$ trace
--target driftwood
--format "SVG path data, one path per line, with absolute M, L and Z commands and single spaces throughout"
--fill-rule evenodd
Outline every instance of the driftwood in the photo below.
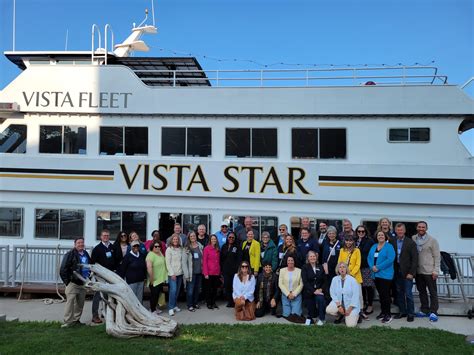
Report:
M 104 299 L 106 306 L 105 314 L 106 326 L 106 332 L 110 335 L 122 338 L 128 338 L 146 335 L 152 336 L 169 337 L 173 337 L 177 329 L 177 322 L 168 318 L 156 315 L 147 310 L 138 300 L 133 292 L 126 282 L 119 276 L 113 272 L 98 264 L 91 264 L 90 269 L 97 282 L 90 279 L 85 279 L 77 273 L 75 273 L 78 278 L 82 279 L 86 287 L 94 291 L 103 293 L 108 295 L 107 299 Z

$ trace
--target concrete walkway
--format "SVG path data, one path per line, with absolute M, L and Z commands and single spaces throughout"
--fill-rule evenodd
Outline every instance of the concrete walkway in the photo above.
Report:
M 62 322 L 64 307 L 64 303 L 45 304 L 42 300 L 38 299 L 18 301 L 14 298 L 10 297 L 0 297 L 0 314 L 6 314 L 8 319 L 18 318 L 19 321 L 55 321 Z M 408 323 L 406 319 L 394 320 L 388 325 L 384 325 L 379 321 L 375 320 L 375 316 L 379 313 L 377 307 L 369 319 L 358 326 L 361 328 L 368 328 L 372 326 L 383 326 L 398 329 L 402 327 L 417 328 L 419 327 L 444 330 L 465 335 L 474 335 L 474 320 L 470 320 L 466 317 L 452 316 L 440 316 L 438 323 L 431 323 L 427 318 L 417 319 L 416 317 L 414 322 Z M 251 322 L 240 322 L 235 320 L 233 309 L 226 308 L 224 304 L 219 303 L 220 310 L 209 310 L 205 306 L 195 312 L 190 312 L 186 309 L 185 304 L 179 303 L 183 310 L 177 313 L 173 318 L 180 324 L 194 324 L 207 323 L 230 324 L 261 324 L 268 323 L 291 324 L 283 318 L 279 318 L 269 315 Z M 81 322 L 90 323 L 92 318 L 91 311 L 92 302 L 87 300 L 85 306 Z M 328 316 L 327 321 L 332 323 L 334 317 Z M 164 310 L 163 315 L 167 316 L 167 312 Z M 146 300 L 144 305 L 149 306 Z

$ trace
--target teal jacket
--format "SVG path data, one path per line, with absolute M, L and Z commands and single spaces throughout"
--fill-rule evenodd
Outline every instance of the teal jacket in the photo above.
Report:
M 261 264 L 263 267 L 263 264 L 267 262 L 271 263 L 272 267 L 272 269 L 274 272 L 277 270 L 278 264 L 278 252 L 277 248 L 272 240 L 270 239 L 266 249 L 264 251 L 263 248 L 263 242 L 261 245 Z

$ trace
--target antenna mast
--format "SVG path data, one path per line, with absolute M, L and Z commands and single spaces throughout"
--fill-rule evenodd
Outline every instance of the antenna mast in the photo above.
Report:
M 13 32 L 12 30 L 13 36 L 12 40 L 13 44 L 12 46 L 13 51 L 15 51 L 16 33 L 16 0 L 13 0 Z
M 152 21 L 154 28 L 155 26 L 155 17 L 154 4 L 154 0 L 151 0 L 151 4 L 152 16 Z

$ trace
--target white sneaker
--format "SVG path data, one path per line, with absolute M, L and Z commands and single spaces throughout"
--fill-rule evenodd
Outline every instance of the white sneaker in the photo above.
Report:
M 179 312 L 182 310 L 180 308 L 176 307 L 174 309 L 175 312 Z
M 170 309 L 168 313 L 169 313 L 169 316 L 174 316 L 174 314 L 175 314 L 173 309 Z
M 318 326 L 322 326 L 326 323 L 324 321 L 318 320 L 316 324 Z

